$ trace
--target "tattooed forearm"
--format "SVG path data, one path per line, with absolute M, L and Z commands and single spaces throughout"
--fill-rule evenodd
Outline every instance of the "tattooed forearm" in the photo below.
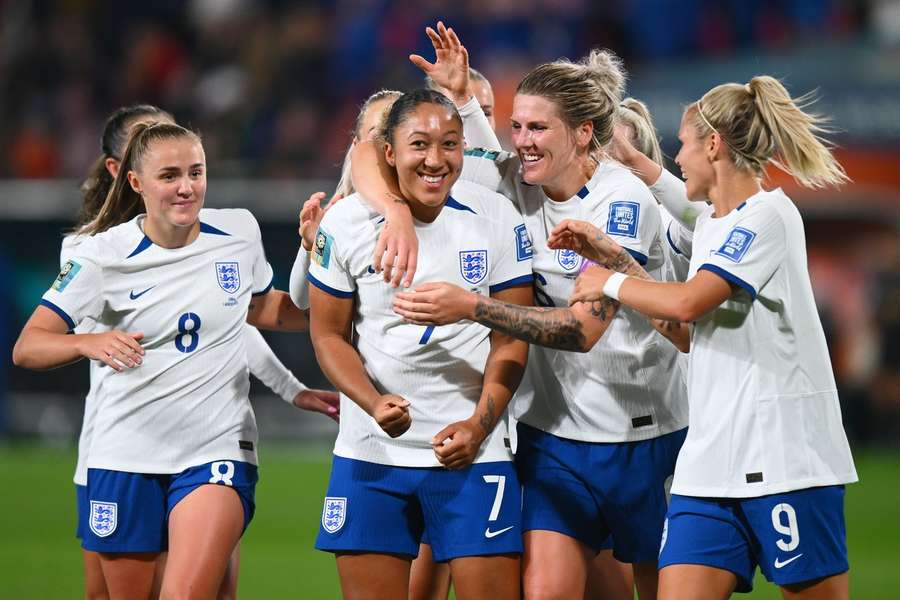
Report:
M 495 424 L 496 418 L 496 411 L 494 399 L 492 395 L 488 394 L 486 405 L 486 412 L 479 416 L 479 423 L 483 430 L 486 436 L 491 432 Z
M 491 298 L 479 297 L 475 310 L 475 320 L 480 323 L 494 330 L 527 342 L 556 349 L 575 351 L 581 351 L 587 341 L 582 329 L 582 325 L 569 309 L 555 308 L 528 307 L 502 302 Z

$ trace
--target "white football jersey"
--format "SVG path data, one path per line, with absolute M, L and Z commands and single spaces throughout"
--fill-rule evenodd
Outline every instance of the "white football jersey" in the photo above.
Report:
M 75 484 L 83 486 L 87 484 L 87 458 L 97 405 L 94 395 L 94 390 L 99 386 L 101 378 L 113 371 L 99 361 L 89 360 L 89 375 L 90 385 L 85 401 L 83 420 L 78 442 L 78 455 L 73 480 Z M 60 258 L 60 270 L 64 267 L 66 262 L 70 259 L 78 246 L 87 237 L 78 235 L 72 234 L 65 237 L 61 245 Z M 73 331 L 78 334 L 87 333 L 98 333 L 109 330 L 109 328 L 98 324 L 89 317 L 82 320 Z
M 342 393 L 340 428 L 333 453 L 339 456 L 383 464 L 420 467 L 439 466 L 430 443 L 433 436 L 450 423 L 471 418 L 482 392 L 484 370 L 490 348 L 489 329 L 470 321 L 437 327 L 410 325 L 391 308 L 395 292 L 371 267 L 371 260 L 384 218 L 368 207 L 357 193 L 332 206 L 321 222 L 308 276 L 311 284 L 339 298 L 355 298 L 355 344 L 370 379 L 380 392 L 396 394 L 410 401 L 411 428 L 398 438 L 390 438 L 367 413 Z M 532 283 L 531 249 L 522 220 L 505 200 L 483 188 L 454 185 L 452 196 L 433 223 L 415 223 L 419 244 L 418 265 L 412 288 L 427 282 L 449 282 L 485 295 L 513 286 Z M 511 460 L 505 421 L 501 420 L 483 444 L 474 462 Z
M 689 372 L 690 427 L 677 461 L 672 493 L 704 497 L 753 497 L 858 480 L 843 427 L 836 386 L 807 268 L 804 227 L 798 210 L 780 189 L 753 195 L 743 206 L 718 219 L 710 206 L 697 220 L 693 240 L 690 274 L 691 278 L 700 270 L 710 270 L 740 289 L 728 300 L 693 324 Z
M 247 397 L 249 382 L 243 331 L 251 293 L 263 293 L 271 287 L 272 271 L 265 259 L 258 225 L 249 211 L 202 209 L 200 233 L 195 241 L 183 248 L 165 249 L 154 244 L 142 232 L 143 215 L 81 241 L 40 303 L 56 311 L 71 328 L 90 318 L 103 328 L 143 333 L 144 360 L 141 366 L 116 373 L 104 366 L 97 367 L 104 372 L 92 391 L 96 409 L 87 457 L 87 467 L 142 473 L 177 473 L 189 467 L 215 460 L 238 460 L 256 464 L 257 429 Z
M 530 350 L 529 373 L 534 392 L 530 402 L 517 398 L 515 416 L 527 424 L 560 437 L 589 442 L 618 442 L 651 439 L 687 426 L 687 398 L 677 365 L 678 350 L 654 330 L 645 316 L 622 306 L 602 337 L 588 353 L 562 351 L 533 345 Z M 549 249 L 545 241 L 553 228 L 565 219 L 585 220 L 594 223 L 627 249 L 655 279 L 663 279 L 664 259 L 659 208 L 646 186 L 628 170 L 616 163 L 602 162 L 584 188 L 564 203 L 548 200 L 541 187 L 522 183 L 517 156 L 508 152 L 468 150 L 462 177 L 497 190 L 512 199 L 522 215 L 534 246 L 535 300 L 537 305 L 566 307 L 582 265 L 582 257 L 571 251 Z

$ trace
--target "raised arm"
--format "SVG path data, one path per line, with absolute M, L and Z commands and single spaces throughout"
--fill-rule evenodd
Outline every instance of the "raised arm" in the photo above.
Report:
M 379 393 L 370 380 L 357 351 L 350 342 L 354 299 L 335 297 L 316 287 L 310 289 L 311 312 L 314 316 L 310 330 L 311 338 L 320 367 L 335 387 L 371 416 L 388 435 L 395 438 L 401 435 L 412 425 L 408 408 L 409 402 L 399 396 Z
M 426 28 L 426 33 L 431 41 L 435 51 L 435 63 L 430 62 L 420 55 L 410 55 L 410 60 L 447 93 L 458 109 L 463 122 L 466 145 L 470 147 L 501 150 L 500 142 L 496 135 L 474 94 L 470 84 L 468 52 L 452 28 L 448 28 L 439 20 L 436 30 L 430 27 Z

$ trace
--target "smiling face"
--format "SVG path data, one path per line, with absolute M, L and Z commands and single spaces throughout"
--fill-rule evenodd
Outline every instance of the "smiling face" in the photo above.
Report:
M 385 156 L 389 164 L 396 169 L 401 193 L 410 203 L 411 212 L 418 220 L 428 222 L 434 220 L 450 194 L 450 189 L 459 177 L 463 162 L 462 123 L 458 116 L 443 106 L 424 101 L 411 109 L 393 131 L 392 138 L 385 144 Z
M 678 135 L 682 145 L 675 159 L 676 164 L 680 167 L 685 181 L 687 197 L 691 200 L 703 200 L 709 198 L 709 190 L 714 180 L 715 174 L 711 159 L 710 135 L 699 137 L 695 123 L 696 115 L 696 108 L 691 108 L 684 113 Z
M 566 188 L 565 181 L 571 174 L 581 174 L 579 155 L 575 134 L 560 117 L 555 103 L 545 97 L 522 94 L 516 94 L 514 101 L 511 123 L 513 143 L 522 165 L 522 173 L 524 181 L 532 185 L 539 185 L 549 188 Z
M 128 179 L 133 189 L 143 196 L 148 224 L 156 231 L 169 231 L 198 225 L 199 212 L 203 205 L 206 188 L 206 169 L 204 152 L 200 141 L 191 136 L 183 136 L 152 141 L 136 170 L 128 171 Z

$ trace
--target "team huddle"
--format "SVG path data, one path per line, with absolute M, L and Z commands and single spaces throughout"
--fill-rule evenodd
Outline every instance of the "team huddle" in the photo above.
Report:
M 493 93 L 455 33 L 440 23 L 427 31 L 437 58 L 409 57 L 427 75 L 427 89 L 377 92 L 362 105 L 338 189 L 326 205 L 321 192 L 304 203 L 289 292 L 275 290 L 257 222 L 249 211 L 204 209 L 207 168 L 201 140 L 158 107 L 139 105 L 118 110 L 106 124 L 99 161 L 85 184 L 81 222 L 63 242 L 60 272 L 15 343 L 14 362 L 29 369 L 49 369 L 88 357 L 92 374 L 75 473 L 79 524 L 88 598 L 235 598 L 241 537 L 254 516 L 258 433 L 248 396 L 250 372 L 289 402 L 340 421 L 315 547 L 334 554 L 344 598 L 446 599 L 451 585 L 459 599 L 516 598 L 722 598 L 751 589 L 756 567 L 789 598 L 848 598 L 848 565 L 843 508 L 844 485 L 858 479 L 842 424 L 834 376 L 810 285 L 801 215 L 783 191 L 762 189 L 764 170 L 772 163 L 809 188 L 837 185 L 848 179 L 822 139 L 823 125 L 773 77 L 718 85 L 684 110 L 676 159 L 684 180 L 667 171 L 647 106 L 624 95 L 625 73 L 614 53 L 596 50 L 577 63 L 565 59 L 536 66 L 518 83 L 511 118 L 513 151 L 503 150 L 493 129 Z M 319 365 L 339 392 L 307 389 L 280 363 L 256 329 L 309 330 Z

